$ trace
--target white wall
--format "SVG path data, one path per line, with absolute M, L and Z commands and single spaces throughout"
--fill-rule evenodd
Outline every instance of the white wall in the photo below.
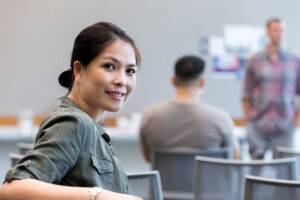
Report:
M 0 22 L 1 26 L 0 37 L 0 58 L 1 62 L 0 85 L 1 94 L 0 103 L 0 115 L 9 114 L 15 114 L 20 110 L 27 107 L 31 108 L 37 113 L 42 113 L 48 110 L 53 101 L 66 92 L 58 84 L 57 77 L 69 64 L 73 40 L 80 30 L 89 25 L 98 21 L 105 20 L 111 21 L 119 25 L 135 38 L 142 51 L 143 64 L 138 76 L 138 87 L 124 111 L 141 110 L 150 104 L 169 97 L 174 92 L 169 83 L 173 64 L 178 57 L 188 53 L 199 54 L 199 37 L 214 34 L 221 34 L 223 25 L 227 23 L 235 24 L 246 23 L 256 25 L 262 25 L 266 19 L 272 16 L 278 16 L 285 20 L 289 28 L 287 33 L 288 43 L 291 50 L 300 52 L 300 46 L 298 36 L 300 35 L 299 14 L 300 1 L 296 0 L 191 0 L 117 0 L 77 0 L 0 0 Z M 211 79 L 208 74 L 207 86 L 204 93 L 204 99 L 227 110 L 234 116 L 242 116 L 240 100 L 241 81 L 232 80 L 221 80 Z

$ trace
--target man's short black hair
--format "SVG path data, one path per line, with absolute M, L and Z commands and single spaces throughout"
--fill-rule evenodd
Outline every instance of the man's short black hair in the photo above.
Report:
M 204 72 L 205 64 L 204 60 L 199 57 L 190 55 L 182 57 L 176 62 L 175 67 L 175 75 L 181 80 L 185 82 L 186 81 L 190 81 L 194 79 L 199 77 Z

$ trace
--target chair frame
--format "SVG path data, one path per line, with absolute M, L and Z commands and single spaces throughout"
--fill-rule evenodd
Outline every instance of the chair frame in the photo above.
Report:
M 188 154 L 194 154 L 208 155 L 215 153 L 219 153 L 222 154 L 223 152 L 226 158 L 230 158 L 231 154 L 232 153 L 230 148 L 228 147 L 223 147 L 225 148 L 215 149 L 205 149 L 201 150 L 189 148 L 174 148 L 170 149 L 164 148 L 156 148 L 152 151 L 151 162 L 152 166 L 154 166 L 155 162 L 155 152 L 167 153 L 172 154 L 179 154 L 183 155 Z
M 151 166 L 152 170 L 158 170 L 157 167 L 157 162 L 155 156 L 156 152 L 169 154 L 170 155 L 177 155 L 182 156 L 187 155 L 191 155 L 198 156 L 196 155 L 208 156 L 220 154 L 220 157 L 223 157 L 227 159 L 231 157 L 232 156 L 232 152 L 230 147 L 223 147 L 225 148 L 213 149 L 205 149 L 201 150 L 192 148 L 174 148 L 170 149 L 164 148 L 156 148 L 152 151 L 151 158 Z M 185 191 L 184 191 L 163 190 L 163 196 L 168 199 L 191 199 L 195 198 L 192 196 L 194 196 L 193 192 Z M 195 159 L 196 158 L 192 159 L 195 160 Z
M 300 162 L 300 150 L 296 150 L 291 148 L 279 146 L 277 147 L 276 147 L 275 151 L 278 158 L 286 158 L 295 157 L 297 161 L 296 164 L 296 169 L 297 169 L 299 170 L 296 170 L 296 176 L 297 176 L 296 179 L 299 180 L 300 180 L 300 170 L 299 172 Z
M 278 186 L 291 187 L 299 187 L 300 189 L 300 181 L 289 180 L 281 179 L 267 178 L 255 176 L 246 175 L 245 180 L 245 200 L 251 200 L 252 198 L 252 192 L 251 194 L 252 187 L 252 183 L 256 183 L 261 184 Z
M 278 153 L 283 153 L 288 154 L 292 156 L 294 155 L 295 156 L 300 156 L 300 152 L 299 150 L 295 150 L 291 148 L 279 146 L 277 147 L 276 147 L 275 151 Z
M 289 178 L 292 180 L 296 179 L 296 158 L 285 158 L 269 160 L 253 160 L 249 161 L 237 160 L 228 159 L 214 158 L 200 156 L 196 156 L 195 161 L 195 177 L 199 177 L 199 169 L 200 161 L 204 162 L 227 165 L 244 166 L 249 166 L 254 165 L 252 166 L 265 165 L 273 165 L 287 163 L 291 165 L 290 171 L 289 174 Z M 196 179 L 195 182 L 195 187 L 194 191 L 195 195 L 195 199 L 199 199 L 198 192 L 197 193 L 199 187 L 199 183 Z
M 150 177 L 154 177 L 155 183 L 156 185 L 153 187 L 155 191 L 153 192 L 156 194 L 157 194 L 158 199 L 154 199 L 157 200 L 163 200 L 163 195 L 161 183 L 160 176 L 159 172 L 157 170 L 153 170 L 153 171 L 140 172 L 134 173 L 128 173 L 127 175 L 128 179 L 133 178 L 137 178 Z

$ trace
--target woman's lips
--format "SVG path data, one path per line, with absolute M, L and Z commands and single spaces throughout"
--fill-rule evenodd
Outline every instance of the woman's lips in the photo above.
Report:
M 125 95 L 125 93 L 124 92 L 116 91 L 107 91 L 106 93 L 113 99 L 119 101 L 123 99 Z

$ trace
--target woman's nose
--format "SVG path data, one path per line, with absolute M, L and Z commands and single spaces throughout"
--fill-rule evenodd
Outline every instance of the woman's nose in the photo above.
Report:
M 115 74 L 114 80 L 114 84 L 121 85 L 126 85 L 126 73 L 121 71 L 117 72 Z

